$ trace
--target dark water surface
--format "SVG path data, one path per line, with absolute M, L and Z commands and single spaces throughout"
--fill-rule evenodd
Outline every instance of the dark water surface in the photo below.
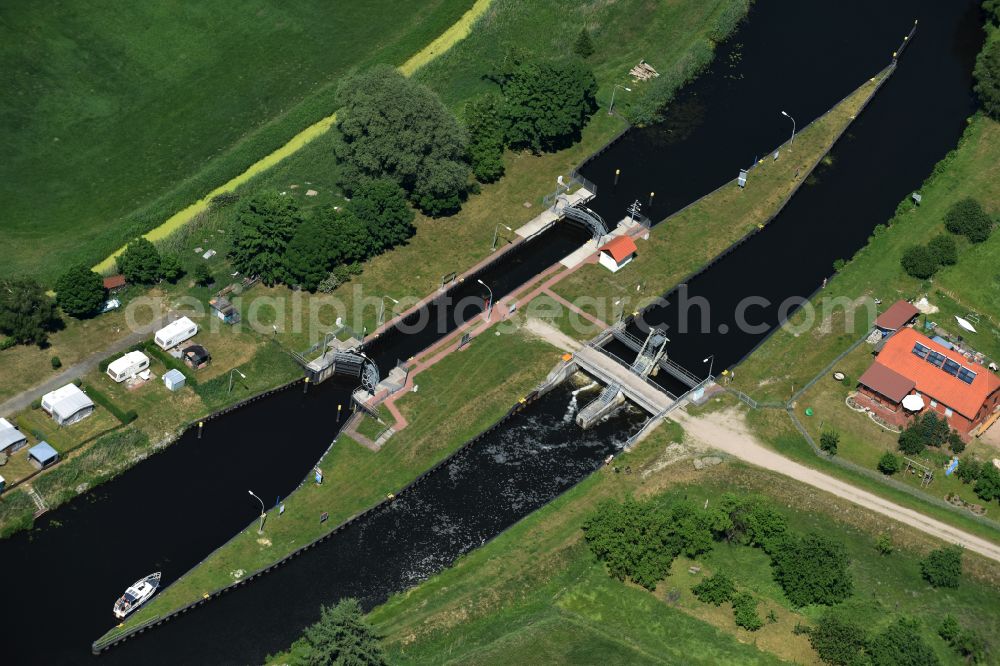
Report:
M 983 39 L 980 16 L 976 2 L 950 1 L 805 3 L 776 1 L 755 3 L 749 28 L 723 51 L 712 74 L 696 82 L 680 99 L 681 105 L 705 102 L 704 116 L 687 141 L 667 146 L 668 159 L 655 158 L 640 137 L 653 130 L 636 131 L 635 139 L 615 145 L 582 171 L 590 179 L 598 179 L 612 163 L 631 158 L 630 148 L 646 156 L 645 167 L 668 181 L 683 177 L 699 181 L 706 192 L 735 175 L 735 169 L 718 169 L 719 161 L 728 161 L 736 144 L 749 160 L 787 137 L 775 132 L 751 132 L 785 108 L 800 121 L 814 117 L 886 64 L 886 59 L 916 17 L 920 23 L 894 74 L 831 152 L 832 165 L 823 165 L 769 225 L 681 288 L 666 295 L 667 304 L 649 309 L 629 328 L 641 338 L 649 326 L 666 327 L 671 341 L 668 350 L 674 360 L 699 375 L 708 374 L 703 359 L 714 353 L 714 374 L 741 361 L 830 276 L 835 259 L 848 259 L 865 244 L 874 227 L 890 219 L 898 203 L 918 188 L 934 166 L 956 144 L 975 105 L 971 90 L 971 69 Z M 786 30 L 769 31 L 767 40 L 750 39 L 755 30 L 812 13 L 813 18 Z M 725 77 L 728 50 L 742 51 L 737 80 Z M 635 355 L 616 344 L 610 349 L 628 360 Z M 599 205 L 611 205 L 601 183 Z M 622 179 L 618 189 L 630 192 L 619 204 L 635 194 Z M 705 103 L 722 93 L 729 104 Z M 815 21 L 822 28 L 812 31 L 799 28 Z M 754 81 L 752 92 L 742 87 L 742 81 Z M 693 156 L 700 150 L 706 157 L 699 161 Z M 695 137 L 705 139 L 696 148 Z
M 635 408 L 625 408 L 586 432 L 574 425 L 570 383 L 565 383 L 494 429 L 392 503 L 273 572 L 151 632 L 113 649 L 98 659 L 115 664 L 226 664 L 261 663 L 268 652 L 283 649 L 300 634 L 302 627 L 318 619 L 318 606 L 346 596 L 357 597 L 367 609 L 386 600 L 393 593 L 417 584 L 545 504 L 594 471 L 608 454 L 620 449 L 646 418 Z M 578 398 L 581 405 L 596 396 L 596 388 Z
M 981 39 L 978 15 L 972 0 L 815 3 L 757 0 L 751 20 L 721 52 L 715 67 L 681 95 L 665 126 L 631 133 L 582 171 L 601 188 L 593 205 L 608 221 L 622 218 L 625 204 L 656 190 L 655 220 L 732 178 L 739 168 L 786 138 L 791 124 L 778 113 L 785 108 L 803 126 L 884 66 L 915 17 L 921 19 L 919 32 L 896 73 L 834 152 L 834 166 L 820 170 L 817 184 L 803 188 L 770 227 L 691 282 L 691 292 L 707 296 L 711 304 L 711 334 L 678 333 L 675 308 L 652 310 L 648 320 L 671 324 L 671 356 L 694 371 L 706 353 L 716 353 L 716 371 L 741 359 L 765 334 L 718 334 L 719 323 L 732 323 L 735 300 L 752 293 L 780 298 L 811 293 L 829 272 L 833 259 L 850 256 L 955 143 L 972 108 L 969 72 Z M 330 382 L 303 394 L 297 386 L 208 423 L 202 441 L 192 433 L 119 478 L 45 516 L 34 531 L 0 542 L 5 636 L 3 663 L 63 664 L 90 661 L 89 644 L 112 624 L 111 605 L 127 584 L 153 570 L 163 570 L 166 585 L 251 521 L 259 510 L 246 490 L 255 490 L 269 504 L 296 486 L 338 432 L 335 404 L 347 404 L 352 385 Z M 586 476 L 637 427 L 640 417 L 626 413 L 585 434 L 563 419 L 570 396 L 563 389 L 539 401 L 473 446 L 389 508 L 357 524 L 283 568 L 99 657 L 111 663 L 215 664 L 259 662 L 265 654 L 284 648 L 318 613 L 318 604 L 358 595 L 368 606 L 429 576 Z M 577 246 L 587 235 L 568 225 L 560 225 L 481 275 L 497 299 Z M 392 331 L 367 348 L 384 373 L 441 336 L 434 330 L 408 335 Z M 462 320 L 481 312 L 485 290 L 471 279 L 455 295 L 471 297 Z M 770 327 L 778 320 L 772 308 L 751 313 Z M 624 171 L 617 189 L 606 182 L 616 165 Z

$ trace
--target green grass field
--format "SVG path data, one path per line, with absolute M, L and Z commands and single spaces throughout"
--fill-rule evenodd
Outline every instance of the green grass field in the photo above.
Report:
M 415 3 L 386 0 L 336 5 L 312 0 L 284 8 L 258 0 L 247 2 L 220 0 L 207 4 L 112 3 L 101 0 L 75 0 L 56 11 L 31 3 L 9 4 L 0 9 L 0 78 L 7 93 L 0 102 L 0 135 L 7 150 L 0 169 L 0 207 L 6 212 L 0 239 L 7 251 L 2 273 L 34 273 L 50 279 L 70 261 L 97 262 L 130 237 L 147 230 L 335 109 L 335 83 L 352 68 L 378 62 L 399 64 L 437 37 L 472 5 L 471 0 L 431 0 Z
M 927 537 L 841 501 L 820 495 L 795 481 L 731 462 L 696 473 L 688 460 L 662 465 L 663 444 L 678 438 L 676 430 L 660 430 L 617 464 L 631 464 L 633 475 L 600 472 L 440 574 L 374 610 L 368 617 L 384 635 L 393 663 L 410 664 L 450 663 L 515 664 L 542 654 L 544 663 L 713 663 L 718 664 L 817 663 L 805 636 L 792 634 L 796 623 L 811 624 L 822 612 L 821 607 L 792 608 L 772 578 L 766 556 L 756 549 L 720 544 L 696 561 L 678 557 L 668 578 L 652 593 L 610 579 L 583 542 L 580 525 L 601 499 L 634 493 L 713 502 L 722 492 L 766 493 L 798 532 L 815 531 L 842 541 L 848 550 L 856 591 L 842 606 L 871 629 L 879 629 L 901 614 L 917 617 L 930 628 L 947 612 L 991 641 L 1000 627 L 997 565 L 965 556 L 966 576 L 958 590 L 934 591 L 919 577 L 919 557 L 936 545 Z M 728 604 L 718 609 L 696 601 L 689 589 L 705 575 L 724 568 L 742 589 L 750 590 L 761 602 L 758 611 L 763 618 L 772 609 L 777 620 L 754 633 L 736 628 Z M 962 663 L 930 629 L 925 638 L 945 664 Z M 881 533 L 890 533 L 897 551 L 888 557 L 878 556 L 873 545 Z M 692 575 L 687 568 L 701 565 L 702 573 Z

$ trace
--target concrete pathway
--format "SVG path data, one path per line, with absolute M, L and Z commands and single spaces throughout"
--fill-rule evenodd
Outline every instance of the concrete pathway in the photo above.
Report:
M 49 392 L 67 384 L 81 377 L 97 368 L 102 360 L 117 353 L 122 352 L 128 348 L 142 341 L 164 325 L 168 321 L 168 317 L 162 317 L 137 331 L 117 340 L 107 347 L 94 353 L 78 362 L 68 367 L 58 374 L 24 391 L 0 404 L 0 416 L 7 417 L 28 407 L 36 399 Z
M 964 531 L 846 483 L 826 474 L 786 458 L 766 447 L 750 432 L 742 414 L 735 410 L 730 409 L 695 417 L 682 410 L 675 411 L 670 417 L 682 425 L 686 434 L 703 443 L 749 463 L 787 476 L 907 525 L 946 542 L 956 544 L 1000 563 L 1000 545 Z

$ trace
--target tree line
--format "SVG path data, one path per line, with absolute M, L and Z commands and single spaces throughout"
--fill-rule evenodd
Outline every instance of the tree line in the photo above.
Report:
M 926 643 L 920 621 L 901 616 L 877 632 L 853 619 L 840 605 L 855 594 L 850 558 L 843 543 L 817 533 L 798 534 L 790 528 L 785 517 L 763 498 L 725 493 L 712 507 L 701 507 L 687 500 L 665 501 L 661 498 L 602 502 L 583 525 L 584 537 L 592 553 L 603 563 L 609 575 L 619 580 L 633 582 L 652 591 L 667 577 L 674 559 L 681 554 L 693 558 L 711 551 L 716 543 L 723 542 L 758 548 L 770 557 L 772 577 L 793 607 L 819 606 L 828 608 L 814 626 L 795 625 L 794 633 L 805 633 L 824 664 L 883 666 L 906 664 L 931 666 L 940 663 L 932 647 Z M 716 571 L 691 588 L 692 594 L 703 603 L 715 605 L 731 604 L 735 625 L 752 632 L 778 620 L 772 610 L 764 620 L 758 612 L 758 598 L 725 571 Z M 920 562 L 921 577 L 934 588 L 958 588 L 962 573 L 962 550 L 954 545 L 930 551 Z M 989 646 L 977 633 L 962 628 L 948 615 L 942 622 L 939 633 L 945 642 L 970 662 L 985 660 Z M 894 549 L 890 538 L 885 534 L 876 543 L 877 552 L 888 558 Z

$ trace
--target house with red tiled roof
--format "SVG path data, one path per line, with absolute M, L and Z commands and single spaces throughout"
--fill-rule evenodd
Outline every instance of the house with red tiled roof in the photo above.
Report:
M 859 379 L 857 401 L 892 423 L 905 427 L 912 417 L 931 409 L 965 438 L 981 433 L 1000 417 L 1000 379 L 988 369 L 911 328 L 904 327 L 888 338 L 877 354 L 876 360 Z
M 631 237 L 623 235 L 616 237 L 601 247 L 599 249 L 599 263 L 615 273 L 631 261 L 634 257 L 638 249 L 635 243 Z

